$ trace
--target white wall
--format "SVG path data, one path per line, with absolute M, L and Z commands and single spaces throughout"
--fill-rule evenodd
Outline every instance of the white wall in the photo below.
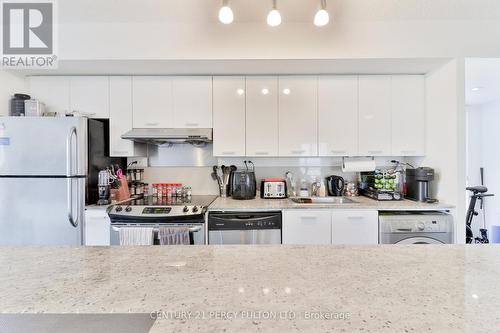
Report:
M 426 158 L 415 158 L 414 162 L 419 166 L 426 166 L 434 168 L 436 173 L 436 178 L 431 187 L 431 195 L 442 201 L 456 206 L 455 216 L 456 232 L 456 241 L 461 243 L 465 242 L 465 202 L 464 198 L 465 186 L 465 104 L 464 77 L 465 70 L 463 59 L 454 59 L 440 69 L 426 75 Z
M 15 93 L 28 93 L 28 87 L 27 82 L 24 78 L 2 70 L 0 70 L 0 116 L 6 116 L 9 114 L 10 102 L 11 97 Z
M 500 148 L 500 135 L 499 131 L 500 121 L 500 100 L 491 103 L 485 104 L 481 106 L 481 147 L 482 165 L 484 168 L 485 185 L 489 188 L 489 193 L 495 194 L 495 197 L 486 199 L 486 217 L 488 225 L 500 225 Z
M 292 59 L 347 58 L 461 57 L 500 56 L 500 2 L 493 0 L 447 0 L 433 1 L 411 0 L 400 1 L 388 0 L 338 0 L 329 2 L 333 23 L 323 28 L 315 27 L 311 22 L 319 0 L 287 0 L 279 4 L 284 23 L 276 28 L 268 27 L 264 21 L 271 1 L 232 0 L 231 4 L 235 13 L 235 23 L 225 26 L 216 21 L 220 0 L 120 1 L 119 7 L 115 0 L 66 0 L 59 2 L 59 59 Z

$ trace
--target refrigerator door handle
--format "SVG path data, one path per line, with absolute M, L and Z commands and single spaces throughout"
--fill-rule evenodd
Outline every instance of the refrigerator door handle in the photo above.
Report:
M 73 171 L 73 146 L 72 148 L 73 140 L 73 135 L 77 141 L 77 131 L 76 127 L 71 127 L 69 134 L 67 138 L 67 170 L 67 176 L 69 177 L 74 176 L 78 173 Z M 76 165 L 78 165 L 78 142 L 77 142 L 75 151 Z
M 68 219 L 70 223 L 74 228 L 78 227 L 78 215 L 76 219 L 75 218 L 73 214 L 73 178 L 68 178 L 67 181 L 68 181 L 67 190 L 67 200 L 68 208 L 67 206 L 68 212 Z M 79 212 L 80 208 L 79 197 L 78 190 L 77 192 L 77 212 Z

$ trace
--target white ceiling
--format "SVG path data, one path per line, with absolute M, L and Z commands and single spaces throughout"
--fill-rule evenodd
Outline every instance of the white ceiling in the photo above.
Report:
M 466 84 L 466 101 L 467 105 L 475 105 L 487 103 L 498 100 L 500 100 L 500 58 L 471 58 L 466 60 L 466 74 L 465 78 Z M 474 88 L 480 88 L 476 91 L 473 91 Z
M 77 0 L 65 0 L 59 2 L 60 21 L 64 23 L 101 22 L 182 22 L 191 21 L 204 22 L 217 20 L 217 12 L 221 4 L 221 0 Z M 327 0 L 327 6 L 335 19 L 362 20 L 442 20 L 496 19 L 500 18 L 500 1 L 496 0 Z M 283 22 L 299 22 L 312 21 L 315 12 L 319 6 L 320 0 L 278 0 L 278 7 L 282 14 Z M 235 16 L 235 22 L 248 22 L 265 21 L 266 15 L 271 6 L 272 0 L 229 0 L 229 4 L 233 9 Z

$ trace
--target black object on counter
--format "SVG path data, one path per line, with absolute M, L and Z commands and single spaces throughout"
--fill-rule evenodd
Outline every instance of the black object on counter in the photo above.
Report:
M 14 94 L 10 102 L 10 116 L 25 116 L 25 101 L 30 99 L 32 98 L 28 95 L 24 94 Z
M 333 175 L 326 178 L 328 195 L 331 196 L 342 196 L 343 194 L 345 182 L 343 178 L 339 176 L 338 176 Z

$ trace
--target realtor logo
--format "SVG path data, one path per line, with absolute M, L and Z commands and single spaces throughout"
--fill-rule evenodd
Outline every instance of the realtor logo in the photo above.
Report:
M 57 57 L 54 54 L 55 45 L 54 32 L 54 18 L 55 20 L 54 10 L 55 2 L 50 0 L 28 2 L 29 0 L 20 1 L 18 0 L 3 0 L 2 5 L 2 40 L 3 52 L 2 65 L 9 67 L 17 67 L 24 68 L 31 67 L 41 68 L 45 67 L 54 68 Z

